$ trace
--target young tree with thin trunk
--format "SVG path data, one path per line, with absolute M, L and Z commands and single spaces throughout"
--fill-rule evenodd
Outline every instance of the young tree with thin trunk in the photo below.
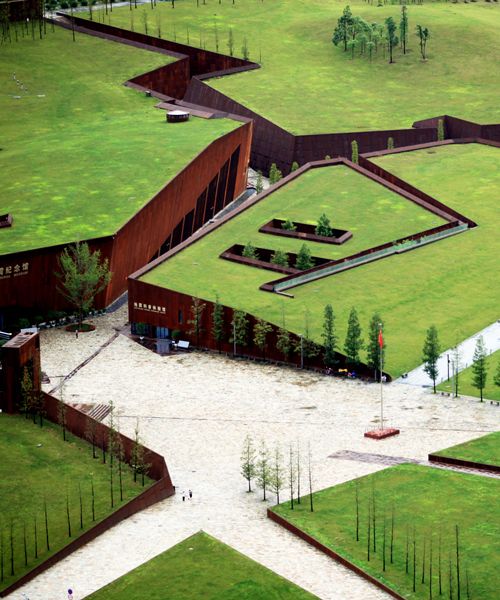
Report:
M 376 527 L 377 523 L 376 514 L 376 503 L 375 486 L 373 478 L 371 481 L 372 483 L 372 496 L 371 494 L 372 509 L 371 513 L 372 513 L 373 538 L 373 548 L 374 554 L 376 551 Z
M 310 335 L 309 318 L 309 310 L 306 310 L 304 316 L 304 332 L 297 341 L 294 348 L 295 352 L 301 356 L 301 367 L 303 367 L 307 359 L 315 358 L 320 353 L 320 347 L 317 343 L 313 341 Z
M 66 300 L 76 308 L 78 316 L 78 328 L 82 328 L 83 315 L 92 308 L 96 296 L 107 287 L 113 275 L 109 270 L 109 263 L 108 259 L 101 260 L 101 250 L 91 252 L 87 242 L 77 242 L 76 244 L 66 247 L 59 257 L 60 272 L 56 274 L 60 281 L 59 292 Z
M 28 556 L 27 545 L 26 524 L 24 520 L 23 521 L 23 541 L 24 561 L 25 568 L 28 564 Z
M 9 534 L 10 557 L 10 574 L 12 577 L 15 573 L 14 548 L 14 521 L 11 517 L 10 521 Z
M 407 523 L 406 530 L 406 535 L 405 556 L 405 573 L 408 574 L 409 572 L 409 527 Z
M 270 488 L 276 496 L 276 501 L 278 505 L 280 502 L 280 493 L 284 483 L 284 477 L 282 461 L 283 461 L 283 457 L 280 449 L 278 445 L 275 448 L 273 462 L 271 469 Z
M 355 496 L 356 528 L 356 540 L 358 543 L 359 539 L 359 481 L 357 478 L 355 481 Z
M 354 139 L 351 143 L 351 161 L 356 164 L 360 163 L 359 162 L 359 149 L 358 142 Z
M 337 362 L 335 349 L 337 345 L 337 338 L 335 330 L 335 316 L 331 304 L 327 304 L 324 309 L 324 318 L 322 338 L 323 338 L 324 354 L 324 362 L 327 367 L 334 367 Z
M 63 439 L 65 441 L 67 440 L 66 429 L 66 411 L 67 407 L 62 397 L 63 388 L 61 386 L 60 394 L 61 392 L 61 398 L 58 403 L 57 408 L 57 414 L 58 422 L 60 426 L 62 431 Z
M 248 326 L 249 322 L 246 313 L 242 311 L 235 310 L 233 313 L 233 318 L 231 323 L 232 327 L 232 334 L 230 338 L 230 342 L 233 343 L 235 351 L 237 346 L 243 347 L 247 346 L 248 340 Z M 236 353 L 234 350 L 234 354 Z
M 386 516 L 384 511 L 383 520 L 383 531 L 382 552 L 382 558 L 383 570 L 385 573 L 386 567 Z
M 269 175 L 269 181 L 271 185 L 276 184 L 282 178 L 282 174 L 281 170 L 277 167 L 276 163 L 272 163 L 270 168 Z
M 394 505 L 392 505 L 391 518 L 391 526 L 390 547 L 390 563 L 393 564 L 393 559 L 394 541 L 395 519 L 395 512 Z
M 397 46 L 398 42 L 398 38 L 396 35 L 396 29 L 397 29 L 395 21 L 392 17 L 385 18 L 386 31 L 386 35 L 387 43 L 389 51 L 389 64 L 392 64 L 394 62 L 393 57 L 393 49 Z
M 260 351 L 264 360 L 268 343 L 267 338 L 268 334 L 272 332 L 272 328 L 269 323 L 257 317 L 254 327 L 254 336 L 253 340 L 255 344 Z
M 217 295 L 213 306 L 212 317 L 212 336 L 217 345 L 219 353 L 221 353 L 221 345 L 224 340 L 225 334 L 224 310 L 222 305 L 219 300 L 219 296 Z
M 228 40 L 227 44 L 230 56 L 232 57 L 234 53 L 234 37 L 232 28 L 230 28 L 228 32 Z
M 270 485 L 271 475 L 270 468 L 270 458 L 269 451 L 264 441 L 262 441 L 261 446 L 259 452 L 259 457 L 257 463 L 257 470 L 256 474 L 257 478 L 257 485 L 262 489 L 263 493 L 263 501 L 267 500 L 266 493 Z
M 437 128 L 437 140 L 442 142 L 445 138 L 444 120 L 442 119 L 438 119 Z
M 288 483 L 290 494 L 290 506 L 293 511 L 294 508 L 294 495 L 296 478 L 295 469 L 295 460 L 294 456 L 293 447 L 290 443 L 289 450 L 288 477 Z
M 241 456 L 241 473 L 247 481 L 248 485 L 248 493 L 252 492 L 251 484 L 256 474 L 256 455 L 254 445 L 251 438 L 247 433 L 244 443 L 243 450 Z
M 430 32 L 428 28 L 417 24 L 416 29 L 416 34 L 419 38 L 420 50 L 422 58 L 425 62 L 426 58 L 426 49 L 427 43 L 430 38 Z
M 488 368 L 487 361 L 487 352 L 482 335 L 480 335 L 477 339 L 473 357 L 472 370 L 473 377 L 472 378 L 472 383 L 480 392 L 480 401 L 483 402 L 483 392 L 486 385 Z
M 69 505 L 69 496 L 67 491 L 66 494 L 66 513 L 67 521 L 68 537 L 72 537 L 71 519 Z
M 406 50 L 408 39 L 408 26 L 409 28 L 408 19 L 408 13 L 406 5 L 403 4 L 401 7 L 401 18 L 399 27 L 401 46 L 402 44 L 403 54 L 406 54 Z
M 439 532 L 438 551 L 438 576 L 439 594 L 441 597 L 442 593 L 442 533 L 440 528 Z
M 35 561 L 38 557 L 38 533 L 37 516 L 35 512 L 34 519 L 34 545 L 33 543 L 34 549 L 34 555 Z
M 379 342 L 379 337 L 380 331 L 384 329 L 384 323 L 378 313 L 374 313 L 370 321 L 368 331 L 368 341 L 366 346 L 367 358 L 367 363 L 375 372 L 375 379 L 377 379 L 377 373 L 381 374 L 380 369 L 381 357 L 384 363 L 385 351 L 387 346 L 385 338 L 382 349 Z
M 47 551 L 50 551 L 50 542 L 49 531 L 48 512 L 46 500 L 44 497 L 44 515 L 45 535 L 46 547 Z
M 433 324 L 427 331 L 427 333 L 423 348 L 423 354 L 424 370 L 429 376 L 433 382 L 433 390 L 436 394 L 436 380 L 439 373 L 437 363 L 440 353 L 440 346 L 436 327 Z
M 309 490 L 310 512 L 313 512 L 314 510 L 313 496 L 312 489 L 313 485 L 312 466 L 311 462 L 312 458 L 310 442 L 308 442 L 308 476 Z
M 367 531 L 367 559 L 369 563 L 370 561 L 371 547 L 371 526 L 372 520 L 371 509 L 372 511 L 371 505 L 371 501 L 369 501 L 368 504 L 368 510 Z
M 389 137 L 387 141 L 387 149 L 390 150 L 394 149 L 394 139 L 393 137 Z
M 96 453 L 96 445 L 97 439 L 96 434 L 97 424 L 95 420 L 91 417 L 87 415 L 86 420 L 85 438 L 92 446 L 92 451 L 93 459 L 97 458 Z
M 204 331 L 202 323 L 203 315 L 204 311 L 206 307 L 206 304 L 196 297 L 192 297 L 191 310 L 191 318 L 187 322 L 190 327 L 188 331 L 188 335 L 195 335 L 196 345 L 199 348 L 200 338 Z
M 354 366 L 358 365 L 360 362 L 360 351 L 364 346 L 364 342 L 362 338 L 362 331 L 356 309 L 352 307 L 349 315 L 347 332 L 344 344 L 344 351 L 346 355 L 348 363 Z
M 256 193 L 258 194 L 262 193 L 262 192 L 264 188 L 262 171 L 258 170 L 257 173 L 256 183 L 255 185 Z
M 460 562 L 459 539 L 459 530 L 458 525 L 455 525 L 455 530 L 456 552 L 456 569 L 457 591 L 457 600 L 460 600 L 461 595 L 460 578 Z
M 93 478 L 91 475 L 91 507 L 92 517 L 92 521 L 95 522 L 95 492 Z
M 426 549 L 427 545 L 426 543 L 427 541 L 424 533 L 423 540 L 423 553 L 422 564 L 421 579 L 421 583 L 424 584 L 425 582 L 425 575 L 426 555 Z
M 296 171 L 299 167 L 299 166 L 298 162 L 294 161 L 293 160 L 291 167 L 291 172 L 292 172 Z
M 79 500 L 79 507 L 80 525 L 80 529 L 82 530 L 84 526 L 83 517 L 83 501 L 81 488 L 81 484 L 79 483 L 78 482 Z
M 332 38 L 332 43 L 336 46 L 341 42 L 343 46 L 346 52 L 348 48 L 348 43 L 351 33 L 353 22 L 353 17 L 349 6 L 345 6 L 342 16 L 338 20 L 337 25 L 334 31 Z
M 416 534 L 415 527 L 413 527 L 413 592 L 417 591 L 416 590 L 416 571 L 417 567 L 416 556 Z
M 297 499 L 297 503 L 300 504 L 301 502 L 301 476 L 302 472 L 301 463 L 301 459 L 300 444 L 298 439 L 296 445 L 296 451 L 295 455 L 296 459 L 296 477 Z

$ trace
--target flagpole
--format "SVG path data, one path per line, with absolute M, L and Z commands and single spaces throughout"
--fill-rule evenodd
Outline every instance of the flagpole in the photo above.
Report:
M 383 373 L 383 359 L 382 350 L 383 344 L 382 327 L 382 323 L 379 324 L 380 329 L 379 338 L 379 347 L 380 357 L 379 361 L 380 373 L 380 393 L 381 415 L 381 430 L 385 429 L 384 428 L 383 405 L 383 379 L 382 381 Z

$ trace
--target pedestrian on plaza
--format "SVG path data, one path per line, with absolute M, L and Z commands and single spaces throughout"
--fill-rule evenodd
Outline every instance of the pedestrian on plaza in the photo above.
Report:
M 182 495 L 182 500 L 184 503 L 185 499 L 185 492 L 183 492 Z
M 77 329 L 75 330 L 76 338 L 77 340 L 78 338 L 79 330 Z
M 189 491 L 189 498 L 192 499 L 193 494 L 191 488 Z
M 68 597 L 67 595 L 68 600 L 73 600 L 73 591 L 70 587 L 70 589 L 68 589 Z

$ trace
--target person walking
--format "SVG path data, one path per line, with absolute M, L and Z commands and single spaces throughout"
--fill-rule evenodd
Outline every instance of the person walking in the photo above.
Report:
M 191 488 L 189 491 L 189 499 L 192 499 L 193 494 Z
M 183 492 L 182 495 L 182 501 L 185 502 L 185 492 Z
M 76 339 L 78 339 L 79 330 L 77 328 L 75 331 Z

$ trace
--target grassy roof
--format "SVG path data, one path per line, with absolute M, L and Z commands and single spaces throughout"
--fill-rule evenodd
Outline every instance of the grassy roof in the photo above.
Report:
M 227 120 L 207 120 L 194 118 L 183 124 L 165 124 L 165 111 L 154 109 L 155 100 L 122 85 L 129 78 L 170 62 L 171 57 L 79 34 L 73 43 L 70 32 L 57 27 L 53 33 L 49 28 L 45 39 L 20 38 L 19 43 L 3 44 L 0 65 L 0 79 L 2 91 L 0 98 L 1 161 L 0 178 L 0 213 L 13 213 L 14 227 L 0 230 L 0 253 L 5 254 L 113 234 L 190 161 L 214 139 L 236 128 L 238 123 Z

